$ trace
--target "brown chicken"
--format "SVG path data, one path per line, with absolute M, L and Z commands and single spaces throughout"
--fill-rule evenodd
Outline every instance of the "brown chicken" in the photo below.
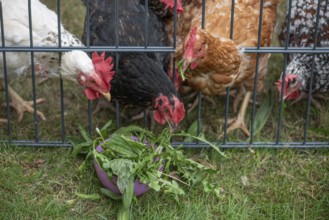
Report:
M 182 67 L 185 72 L 189 86 L 199 91 L 206 96 L 210 96 L 224 93 L 227 87 L 238 87 L 238 92 L 234 101 L 235 110 L 240 102 L 243 98 L 243 103 L 237 116 L 234 120 L 230 120 L 229 132 L 240 127 L 244 133 L 249 136 L 249 132 L 245 125 L 244 120 L 245 113 L 253 90 L 256 65 L 256 54 L 244 53 L 244 47 L 256 47 L 258 40 L 258 32 L 260 12 L 260 0 L 242 0 L 236 1 L 234 11 L 234 18 L 233 39 L 230 40 L 231 0 L 209 0 L 206 2 L 205 15 L 205 28 L 201 30 L 201 22 L 202 12 L 200 8 L 196 10 L 197 7 L 192 7 L 188 4 L 183 4 L 184 12 L 179 17 L 177 33 L 178 35 L 177 43 L 182 45 L 177 45 L 177 50 L 176 55 L 178 60 L 182 59 Z M 276 20 L 276 11 L 280 0 L 264 0 L 263 5 L 263 16 L 260 43 L 261 47 L 270 46 L 274 27 Z M 266 74 L 266 67 L 270 54 L 259 54 L 259 63 L 257 87 L 257 91 L 261 91 L 264 86 L 263 82 Z M 201 0 L 189 1 L 190 5 L 201 5 Z M 188 19 L 193 15 L 193 19 L 190 23 Z M 183 41 L 178 38 L 185 38 Z

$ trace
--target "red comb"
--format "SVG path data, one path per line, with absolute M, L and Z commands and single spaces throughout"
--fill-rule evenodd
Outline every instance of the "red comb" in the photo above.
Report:
M 196 39 L 197 25 L 194 25 L 190 33 L 190 41 L 193 41 L 193 43 Z
M 194 46 L 196 41 L 197 25 L 194 25 L 191 30 L 189 34 L 189 38 L 188 39 L 187 44 L 184 49 L 183 59 L 190 57 L 190 58 L 194 56 Z
M 167 6 L 164 8 L 168 9 L 166 8 L 174 9 L 175 2 L 173 1 L 175 0 L 161 0 L 159 1 L 163 3 Z M 179 13 L 183 12 L 183 8 L 182 5 L 181 0 L 177 0 L 177 12 Z
M 97 52 L 93 52 L 92 55 L 92 60 L 96 74 L 102 78 L 105 84 L 108 89 L 109 92 L 111 88 L 111 87 L 110 83 L 115 73 L 116 72 L 112 71 L 114 65 L 112 61 L 113 61 L 112 57 L 107 57 L 109 58 L 105 59 L 105 52 L 102 52 L 99 56 Z

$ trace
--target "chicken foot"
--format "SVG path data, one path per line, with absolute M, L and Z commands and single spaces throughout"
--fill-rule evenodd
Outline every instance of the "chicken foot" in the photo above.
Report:
M 10 106 L 14 108 L 17 112 L 18 116 L 18 120 L 19 122 L 22 121 L 24 113 L 25 112 L 34 113 L 34 109 L 33 106 L 34 102 L 32 101 L 26 101 L 16 92 L 8 85 L 8 92 L 11 99 Z M 42 112 L 38 111 L 37 110 L 37 115 L 43 120 L 44 120 L 45 122 L 46 118 Z M 40 98 L 36 100 L 36 104 L 39 104 L 45 102 L 45 99 L 41 98 Z M 2 106 L 6 106 L 5 102 Z
M 228 124 L 229 126 L 227 129 L 227 133 L 228 133 L 239 128 L 241 129 L 246 136 L 250 136 L 250 133 L 248 129 L 246 128 L 244 120 L 245 119 L 245 115 L 251 96 L 251 92 L 249 91 L 247 92 L 246 92 L 241 106 L 237 116 L 235 118 L 231 119 L 228 120 Z M 220 136 L 221 137 L 223 136 L 223 132 Z
M 116 113 L 116 109 L 115 104 L 111 103 L 113 102 L 108 102 L 106 99 L 102 98 L 98 100 L 93 110 L 92 115 L 95 115 L 103 110 L 109 109 L 111 112 Z M 129 120 L 128 117 L 124 113 L 120 111 L 120 117 L 121 117 L 125 120 Z
M 193 99 L 191 98 L 195 97 L 194 101 L 190 105 L 187 112 L 188 113 L 192 112 L 196 107 L 198 104 L 198 99 L 199 101 L 197 94 L 198 96 L 198 92 L 194 92 L 189 95 L 188 96 L 189 99 Z M 216 102 L 211 98 L 207 96 L 203 96 L 201 97 L 208 101 L 214 106 L 216 106 Z
M 116 113 L 116 109 L 113 103 L 106 101 L 108 100 L 103 99 L 99 99 L 96 104 L 92 113 L 94 115 L 105 109 L 108 109 L 113 112 Z M 125 114 L 122 112 L 120 112 L 120 118 L 121 116 L 124 120 L 129 122 L 130 123 L 144 118 L 144 111 L 141 111 L 141 112 L 134 115 L 130 117 Z M 146 117 L 150 118 L 150 123 L 152 128 L 152 124 L 154 124 L 153 118 L 149 116 L 150 114 L 150 113 L 147 109 L 145 113 L 148 115 Z
M 7 123 L 8 122 L 7 119 L 4 119 L 0 118 L 0 123 Z

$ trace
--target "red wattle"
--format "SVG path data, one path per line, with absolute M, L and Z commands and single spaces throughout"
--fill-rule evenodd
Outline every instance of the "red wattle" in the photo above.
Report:
M 165 119 L 159 112 L 160 111 L 155 111 L 154 114 L 154 120 L 160 124 L 162 125 L 165 124 L 166 120 Z
M 192 62 L 190 68 L 193 69 L 195 69 L 197 66 L 198 65 L 197 62 L 193 62 L 193 64 Z
M 299 91 L 296 91 L 292 93 L 287 97 L 288 100 L 292 100 L 298 98 L 299 96 Z
M 97 94 L 94 90 L 87 88 L 85 90 L 85 94 L 89 100 L 93 100 L 99 98 L 99 95 L 97 91 Z

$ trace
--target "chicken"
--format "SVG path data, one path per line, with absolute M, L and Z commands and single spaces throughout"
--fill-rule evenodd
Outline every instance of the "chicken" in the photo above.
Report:
M 181 0 L 183 1 L 179 3 L 183 6 L 177 18 L 176 29 L 176 41 L 177 51 L 182 51 L 183 42 L 188 33 L 189 33 L 192 21 L 195 15 L 201 13 L 202 5 L 202 0 Z M 168 16 L 164 18 L 164 22 L 166 23 L 169 35 L 169 37 L 173 37 L 174 29 L 174 18 L 172 13 L 170 17 Z M 171 42 L 173 42 L 173 39 L 171 38 Z
M 320 1 L 319 14 L 318 30 L 316 42 L 317 42 L 316 47 L 329 47 L 329 26 L 328 22 L 329 18 L 329 2 L 326 0 L 316 1 L 318 0 L 309 0 L 305 1 L 299 0 L 293 0 L 291 3 L 291 13 L 288 46 L 301 47 L 313 47 L 315 42 L 314 39 L 314 35 L 316 28 L 316 19 L 318 4 Z M 311 54 L 299 53 L 289 55 L 288 64 L 285 71 L 283 94 L 283 100 L 295 100 L 292 102 L 296 102 L 300 100 L 304 97 L 307 97 L 312 70 L 313 57 Z M 318 54 L 314 55 L 314 68 L 312 84 L 312 92 L 313 96 L 322 97 L 322 94 L 329 91 L 329 53 L 324 54 Z M 285 42 L 288 22 L 288 18 L 287 17 L 280 36 L 281 43 Z M 276 85 L 281 98 L 283 73 Z M 316 107 L 320 108 L 321 106 L 311 95 L 311 101 Z
M 14 0 L 2 0 L 4 32 L 4 42 L 1 42 L 1 46 L 12 47 L 30 47 L 30 41 L 28 1 Z M 95 72 L 93 64 L 87 54 L 82 51 L 73 51 L 64 54 L 62 58 L 62 77 L 76 82 L 83 86 L 91 87 L 92 90 L 98 90 L 103 93 L 107 94 L 106 88 L 102 88 L 100 83 L 104 84 Z M 57 15 L 38 0 L 31 0 L 32 30 L 33 46 L 37 47 L 50 46 L 58 46 L 58 30 Z M 31 53 L 25 52 L 6 52 L 6 63 L 8 78 L 12 78 L 16 76 L 20 76 L 31 72 Z M 59 55 L 55 53 L 38 52 L 34 52 L 34 69 L 37 75 L 59 76 Z M 18 114 L 18 121 L 22 120 L 24 112 L 34 113 L 33 101 L 24 101 L 9 85 L 8 90 L 11 101 L 10 105 L 15 108 Z M 61 26 L 61 38 L 63 46 L 83 46 L 79 39 L 70 33 Z M 4 67 L 3 55 L 1 52 L 0 59 L 0 63 L 1 67 L 0 78 L 4 79 L 3 65 Z M 78 79 L 82 77 L 87 82 L 93 82 L 93 85 L 87 85 Z M 40 118 L 44 120 L 46 119 L 43 113 L 39 111 L 37 113 Z M 37 103 L 41 103 L 45 99 L 37 99 Z
M 156 14 L 159 16 L 164 19 L 167 18 L 171 17 L 175 14 L 174 13 L 175 0 L 149 0 L 149 8 L 151 8 L 154 12 Z M 182 4 L 181 0 L 177 0 L 177 13 L 179 14 L 183 11 Z M 144 0 L 140 2 L 143 4 L 145 4 L 145 0 Z
M 185 38 L 189 32 L 191 27 L 191 23 L 194 16 L 195 15 L 201 12 L 202 6 L 202 0 L 182 0 L 181 4 L 183 8 L 182 11 L 177 18 L 176 27 L 176 33 L 175 37 L 177 50 L 175 51 L 179 52 L 175 54 L 176 58 L 181 59 L 182 53 L 183 42 Z M 187 84 L 186 81 L 182 82 L 183 81 L 178 71 L 178 68 L 176 64 L 176 70 L 173 74 L 172 67 L 173 57 L 172 57 L 168 72 L 169 77 L 175 82 L 175 86 L 181 95 L 189 97 L 188 99 L 195 97 L 193 104 L 189 107 L 187 113 L 191 112 L 197 106 L 198 102 L 197 92 L 192 90 Z M 164 18 L 164 22 L 166 23 L 170 38 L 172 44 L 174 39 L 172 37 L 174 34 L 175 27 L 173 14 L 171 17 L 168 16 Z M 205 96 L 206 100 L 208 100 L 213 104 L 215 104 L 213 100 Z
M 183 46 L 178 46 L 176 55 L 179 61 L 181 57 L 182 67 L 187 78 L 188 85 L 207 96 L 215 95 L 223 93 L 229 87 L 238 87 L 239 93 L 234 101 L 234 107 L 241 101 L 239 97 L 244 96 L 242 105 L 236 119 L 230 120 L 231 124 L 227 131 L 229 132 L 240 127 L 244 133 L 249 136 L 249 132 L 244 123 L 244 117 L 250 97 L 252 93 L 255 74 L 257 55 L 249 53 L 244 53 L 245 47 L 256 47 L 258 40 L 258 31 L 260 11 L 260 0 L 243 0 L 235 1 L 234 16 L 233 38 L 230 40 L 231 0 L 212 0 L 206 2 L 205 15 L 205 28 L 201 30 L 201 23 L 202 11 L 200 10 L 194 15 L 191 24 L 186 20 L 189 31 L 181 45 Z M 270 45 L 274 27 L 276 20 L 276 10 L 280 0 L 264 0 L 263 5 L 263 12 L 262 27 L 260 39 L 260 46 L 265 47 Z M 267 64 L 270 54 L 260 54 L 257 86 L 257 92 L 263 89 L 263 81 L 265 77 Z M 180 20 L 182 26 L 184 26 L 185 20 Z M 184 13 L 188 13 L 188 10 L 184 7 Z M 183 31 L 186 27 L 181 27 Z
M 116 60 L 115 53 L 107 53 L 107 56 L 111 55 L 118 64 L 117 70 L 111 83 L 111 95 L 122 104 L 127 104 L 143 108 L 149 108 L 155 110 L 154 115 L 155 121 L 162 125 L 168 122 L 172 127 L 177 125 L 185 118 L 185 109 L 180 97 L 173 84 L 166 74 L 164 67 L 168 67 L 169 55 L 165 53 L 149 52 L 127 52 L 118 53 L 119 60 Z M 163 23 L 153 10 L 147 10 L 139 0 L 128 0 L 120 1 L 118 7 L 118 26 L 115 25 L 115 1 L 103 0 L 90 1 L 90 44 L 94 46 L 112 46 L 116 45 L 116 30 L 118 35 L 117 39 L 119 46 L 145 46 L 145 36 L 144 32 L 145 28 L 145 15 L 148 11 L 147 18 L 148 25 L 147 46 L 163 46 L 168 44 L 168 37 Z M 85 42 L 87 38 L 86 29 L 83 38 Z

